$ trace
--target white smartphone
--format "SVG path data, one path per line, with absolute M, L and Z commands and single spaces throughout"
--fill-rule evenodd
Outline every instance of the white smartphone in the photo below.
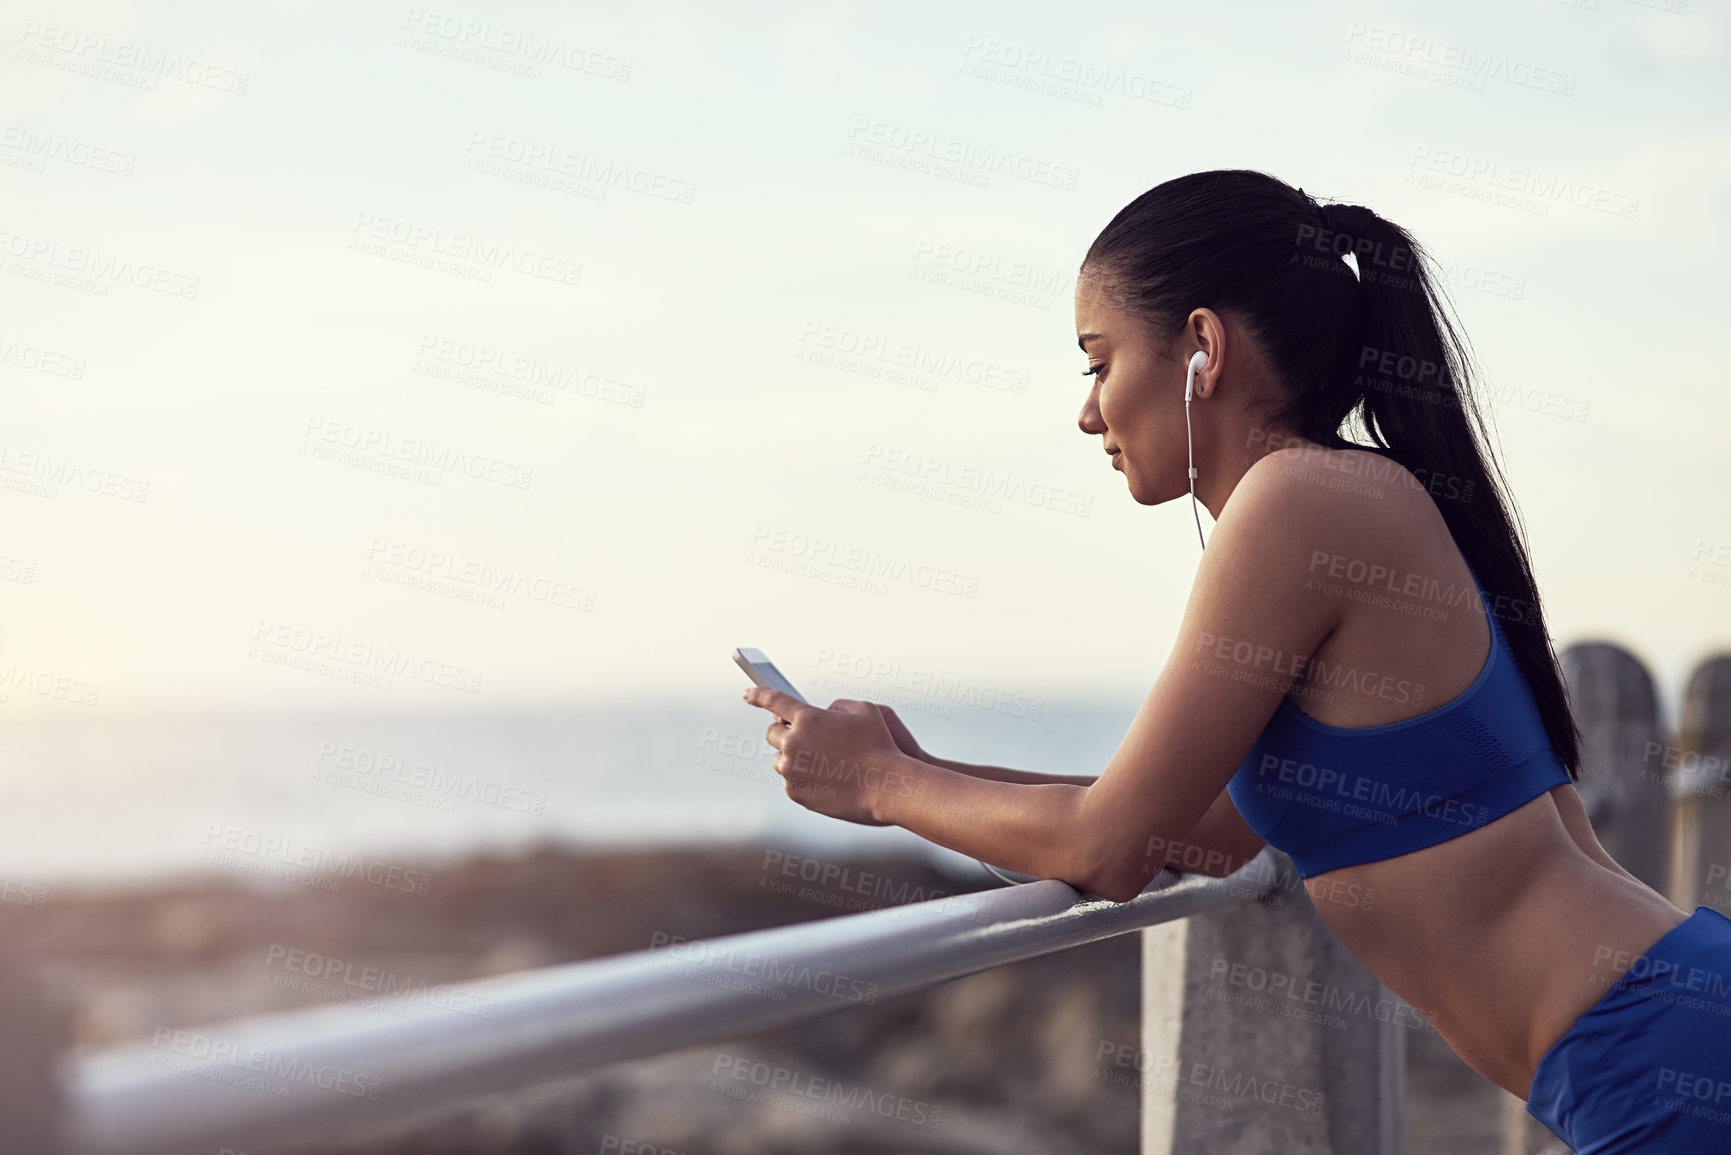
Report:
M 733 659 L 757 685 L 776 690 L 789 695 L 803 703 L 807 700 L 793 687 L 791 683 L 767 658 L 759 648 L 741 647 L 733 651 Z

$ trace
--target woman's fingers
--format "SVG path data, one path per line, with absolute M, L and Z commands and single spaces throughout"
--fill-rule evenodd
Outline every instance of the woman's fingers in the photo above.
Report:
M 917 741 L 891 706 L 873 702 L 882 717 L 898 748 L 905 754 L 916 756 L 922 752 Z

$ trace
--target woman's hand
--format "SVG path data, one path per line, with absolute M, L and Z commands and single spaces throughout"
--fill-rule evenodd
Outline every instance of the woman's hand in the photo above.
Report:
M 916 740 L 891 707 L 878 703 L 866 703 L 875 707 L 882 717 L 899 750 L 904 754 L 921 761 L 931 761 L 930 756 L 925 753 Z
M 879 817 L 886 794 L 917 798 L 924 790 L 903 764 L 907 756 L 880 707 L 866 701 L 836 700 L 826 710 L 775 690 L 753 686 L 742 695 L 749 704 L 769 710 L 776 718 L 766 730 L 766 741 L 779 752 L 772 765 L 785 778 L 787 797 L 815 812 L 859 824 L 891 825 Z M 917 750 L 917 745 L 897 719 L 895 725 Z

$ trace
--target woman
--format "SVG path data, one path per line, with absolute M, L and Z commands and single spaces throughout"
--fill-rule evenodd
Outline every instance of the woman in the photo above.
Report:
M 1427 1014 L 1454 1050 L 1579 1152 L 1730 1150 L 1731 920 L 1704 906 L 1689 915 L 1623 871 L 1598 844 L 1576 791 L 1578 739 L 1525 548 L 1504 498 L 1469 386 L 1469 360 L 1408 234 L 1363 206 L 1327 204 L 1256 171 L 1211 171 L 1166 181 L 1123 208 L 1090 247 L 1077 279 L 1076 330 L 1094 380 L 1078 424 L 1101 440 L 1137 503 L 1158 505 L 1193 491 L 1215 518 L 1172 654 L 1107 768 L 1095 779 L 968 765 L 926 755 L 889 707 L 842 699 L 823 709 L 756 687 L 745 698 L 777 716 L 767 732 L 790 799 L 847 821 L 899 825 L 949 848 L 1121 902 L 1136 896 L 1166 863 L 1214 862 L 1225 875 L 1269 843 L 1289 854 L 1328 926 L 1390 988 Z M 1324 898 L 1374 890 L 1374 909 Z

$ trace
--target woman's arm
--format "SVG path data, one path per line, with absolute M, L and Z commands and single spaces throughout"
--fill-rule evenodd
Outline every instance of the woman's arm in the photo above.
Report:
M 1245 476 L 1208 542 L 1172 652 L 1115 754 L 1098 779 L 1034 783 L 974 777 L 899 753 L 897 788 L 872 798 L 872 816 L 970 856 L 1043 877 L 1057 878 L 1116 902 L 1131 899 L 1175 856 L 1180 866 L 1188 853 L 1197 871 L 1224 874 L 1254 855 L 1261 845 L 1233 808 L 1225 788 L 1316 648 L 1340 622 L 1344 602 L 1305 579 L 1318 549 L 1356 557 L 1367 548 L 1359 539 L 1382 528 L 1355 506 L 1381 499 L 1357 492 L 1324 490 L 1287 472 L 1254 469 Z
M 892 707 L 881 703 L 873 703 L 899 748 L 904 753 L 920 761 L 952 771 L 985 780 L 1026 784 L 1064 784 L 1086 786 L 1095 781 L 1098 776 L 1056 775 L 1010 769 L 1001 767 L 973 764 L 939 758 L 925 752 L 906 725 Z
M 1242 818 L 1227 791 L 1223 789 L 1203 817 L 1182 840 L 1150 839 L 1149 854 L 1156 867 L 1169 867 L 1177 872 L 1222 877 L 1230 875 L 1248 863 L 1264 847 L 1265 842 Z
M 916 756 L 921 760 L 948 770 L 987 780 L 1031 785 L 1044 784 L 1066 784 L 1086 787 L 1097 780 L 1097 775 L 1057 775 L 984 765 L 978 765 L 937 758 L 929 754 L 922 753 Z
M 1348 603 L 1308 578 L 1316 555 L 1363 556 L 1394 515 L 1376 507 L 1382 492 L 1314 485 L 1308 474 L 1258 464 L 1240 482 L 1208 541 L 1171 654 L 1116 751 L 1097 779 L 1031 781 L 980 777 L 911 756 L 873 703 L 845 700 L 823 709 L 758 686 L 744 692 L 747 701 L 770 709 L 789 726 L 772 723 L 765 738 L 781 752 L 776 761 L 791 800 L 847 821 L 900 826 L 948 849 L 1122 902 L 1136 897 L 1197 828 L 1222 856 L 1212 868 L 1224 871 L 1255 848 L 1220 798 L 1278 706 L 1325 638 L 1337 627 Z
M 1151 839 L 1147 851 L 1155 872 L 1166 866 L 1177 872 L 1222 877 L 1230 875 L 1248 863 L 1266 844 L 1241 817 L 1228 792 L 1223 789 L 1203 817 L 1182 840 Z M 1066 776 L 963 763 L 922 754 L 920 759 L 949 770 L 987 780 L 1024 784 L 1067 784 L 1087 787 L 1097 780 L 1097 776 Z

